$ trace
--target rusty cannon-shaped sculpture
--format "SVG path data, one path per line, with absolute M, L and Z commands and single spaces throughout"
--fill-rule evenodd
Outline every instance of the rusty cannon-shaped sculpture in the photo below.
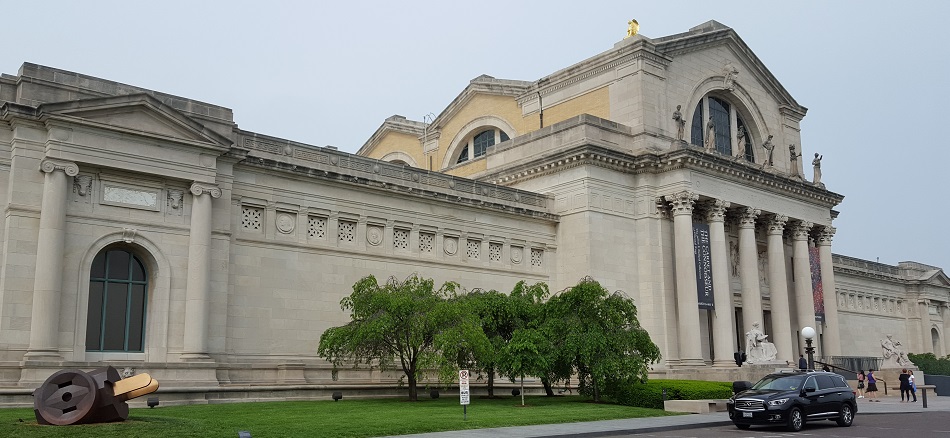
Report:
M 88 372 L 74 369 L 67 369 L 56 372 L 33 392 L 35 416 L 39 424 L 50 425 L 65 425 L 123 421 L 128 418 L 129 410 L 127 400 L 155 392 L 159 386 L 158 381 L 143 373 L 123 379 L 117 370 L 111 365 Z

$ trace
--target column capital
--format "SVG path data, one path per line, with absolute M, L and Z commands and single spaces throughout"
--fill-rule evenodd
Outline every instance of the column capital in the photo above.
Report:
M 817 242 L 819 246 L 831 246 L 834 235 L 836 231 L 836 228 L 831 226 L 824 226 L 819 230 Z
M 788 221 L 788 217 L 784 215 L 777 214 L 769 215 L 768 222 L 768 235 L 782 235 L 784 231 L 786 224 Z
M 706 208 L 706 219 L 710 222 L 724 222 L 726 212 L 732 203 L 721 199 L 713 199 L 704 203 L 704 207 Z
M 194 182 L 190 188 L 190 192 L 195 196 L 199 196 L 206 193 L 210 195 L 213 198 L 218 198 L 222 195 L 222 191 L 217 185 Z
M 761 210 L 751 207 L 746 207 L 739 210 L 739 215 L 738 219 L 740 228 L 755 228 L 755 219 L 761 214 Z
M 57 170 L 63 170 L 67 176 L 74 176 L 78 175 L 79 171 L 78 165 L 74 162 L 47 158 L 46 158 L 40 162 L 40 170 L 45 173 L 51 173 Z
M 695 202 L 698 200 L 698 194 L 688 191 L 683 191 L 670 195 L 664 196 L 664 199 L 671 204 L 672 212 L 674 216 L 679 215 L 691 215 L 693 211 Z
M 799 241 L 808 239 L 809 232 L 813 226 L 813 223 L 806 221 L 797 221 L 792 224 L 791 229 L 792 236 L 793 240 Z

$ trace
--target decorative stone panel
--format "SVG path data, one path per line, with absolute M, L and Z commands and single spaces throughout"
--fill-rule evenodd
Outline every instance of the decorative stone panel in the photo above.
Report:
M 444 241 L 444 252 L 448 255 L 453 256 L 457 253 L 458 249 L 458 238 L 454 237 L 446 237 Z
M 327 218 L 318 216 L 308 216 L 308 237 L 316 239 L 325 239 L 327 231 Z
M 502 243 L 490 242 L 489 245 L 489 257 L 490 261 L 494 261 L 499 262 L 501 261 L 502 253 Z
M 383 240 L 384 233 L 383 228 L 379 226 L 372 225 L 367 227 L 366 238 L 367 241 L 370 245 L 377 246 L 381 244 Z
M 467 240 L 467 247 L 466 254 L 468 258 L 475 259 L 480 259 L 480 246 L 481 242 L 476 240 Z
M 393 239 L 393 243 L 394 249 L 406 250 L 409 246 L 409 237 L 410 233 L 409 230 L 403 229 L 394 229 Z
M 343 243 L 352 243 L 355 241 L 356 233 L 356 222 L 354 221 L 340 220 L 338 226 L 338 233 L 339 241 Z
M 242 206 L 242 228 L 244 231 L 255 232 L 263 232 L 262 222 L 263 224 L 263 209 L 258 207 L 250 206 Z
M 520 264 L 523 259 L 523 251 L 524 253 L 523 247 L 517 246 L 511 246 L 511 259 L 512 263 L 516 264 Z
M 539 249 L 531 248 L 531 265 L 534 267 L 541 267 L 542 265 L 543 250 Z
M 292 214 L 284 212 L 277 213 L 276 223 L 276 227 L 279 232 L 283 234 L 288 234 L 293 232 L 295 228 L 296 224 L 296 218 Z
M 419 248 L 420 252 L 425 253 L 433 253 L 434 241 L 435 237 L 434 233 L 424 232 L 420 232 L 419 237 Z

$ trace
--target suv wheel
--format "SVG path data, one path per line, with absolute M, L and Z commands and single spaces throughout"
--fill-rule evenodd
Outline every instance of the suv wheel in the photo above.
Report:
M 796 432 L 800 431 L 803 427 L 804 423 L 804 418 L 801 409 L 797 407 L 793 407 L 789 412 L 788 416 L 788 420 L 787 429 L 791 431 Z
M 839 426 L 848 427 L 852 425 L 853 419 L 853 412 L 852 408 L 849 404 L 845 403 L 840 410 L 839 417 L 836 421 Z

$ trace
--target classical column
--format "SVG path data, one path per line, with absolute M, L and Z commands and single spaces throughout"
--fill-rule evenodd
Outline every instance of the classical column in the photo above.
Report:
M 930 316 L 929 312 L 930 304 L 930 300 L 924 299 L 918 301 L 918 311 L 920 315 L 920 330 L 921 334 L 920 339 L 921 344 L 919 351 L 923 353 L 934 353 L 931 331 Z M 913 343 L 909 346 L 903 348 L 905 351 L 913 348 Z
M 941 334 L 942 351 L 934 353 L 939 357 L 945 356 L 950 353 L 950 330 L 950 303 L 944 303 L 942 306 L 942 317 L 943 331 Z
M 743 333 L 751 330 L 753 323 L 758 322 L 763 323 L 763 316 L 757 259 L 758 255 L 755 234 L 755 219 L 760 214 L 760 210 L 749 207 L 740 210 L 739 225 L 739 248 L 742 314 L 743 318 Z M 740 346 L 742 350 L 746 346 Z
M 700 323 L 698 303 L 693 236 L 692 218 L 693 206 L 699 195 L 684 191 L 664 198 L 671 203 L 674 225 L 674 249 L 676 277 L 677 324 L 680 365 L 685 366 L 704 366 L 700 337 Z
M 58 357 L 58 339 L 62 282 L 65 239 L 66 209 L 66 201 L 70 179 L 78 174 L 78 166 L 74 163 L 46 158 L 40 164 L 40 170 L 45 173 L 36 255 L 29 348 L 24 357 L 28 359 L 39 359 L 45 357 Z
M 770 294 L 772 329 L 771 337 L 777 350 L 777 359 L 795 362 L 798 356 L 793 352 L 792 339 L 794 332 L 791 327 L 790 306 L 788 291 L 783 234 L 788 217 L 776 214 L 770 217 L 768 223 L 768 235 L 767 239 L 768 247 L 769 286 Z
M 715 311 L 711 312 L 713 320 L 714 360 L 713 367 L 736 367 L 733 355 L 734 351 L 735 327 L 733 321 L 734 314 L 729 280 L 727 247 L 724 223 L 725 210 L 730 206 L 729 202 L 717 199 L 707 203 L 707 218 L 710 228 L 710 244 Z
M 808 236 L 813 224 L 805 221 L 798 221 L 792 225 L 791 230 L 793 242 L 793 272 L 795 284 L 795 292 L 797 307 L 798 325 L 795 329 L 800 333 L 803 327 L 809 326 L 817 329 L 815 315 L 808 247 Z M 799 345 L 806 345 L 804 338 L 799 335 Z M 825 355 L 823 349 L 820 355 Z
M 824 226 L 819 234 L 818 243 L 825 316 L 823 335 L 823 344 L 826 356 L 839 356 L 843 354 L 841 349 L 837 302 L 838 302 L 831 247 L 833 237 L 836 229 L 830 226 Z
M 212 209 L 212 198 L 219 198 L 222 192 L 217 186 L 194 182 L 190 189 L 193 196 L 192 201 L 191 223 L 188 258 L 188 268 L 186 284 L 186 292 L 183 359 L 209 359 L 208 352 L 209 311 L 210 305 L 211 249 Z

